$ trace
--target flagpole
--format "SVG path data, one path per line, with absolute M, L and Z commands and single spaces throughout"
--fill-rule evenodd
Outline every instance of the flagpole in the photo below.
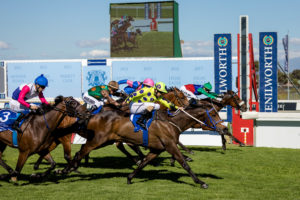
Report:
M 289 65 L 289 53 L 288 53 L 287 58 L 287 66 L 288 78 L 288 101 L 290 98 L 290 81 L 289 80 L 290 80 Z M 287 35 L 287 48 L 288 46 L 287 52 L 290 52 L 289 51 L 289 32 Z

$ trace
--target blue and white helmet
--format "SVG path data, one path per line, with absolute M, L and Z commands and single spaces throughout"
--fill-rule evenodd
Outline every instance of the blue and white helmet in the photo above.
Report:
M 34 83 L 39 85 L 42 86 L 47 87 L 48 85 L 48 81 L 46 77 L 45 78 L 43 74 L 42 74 L 36 78 L 34 82 Z

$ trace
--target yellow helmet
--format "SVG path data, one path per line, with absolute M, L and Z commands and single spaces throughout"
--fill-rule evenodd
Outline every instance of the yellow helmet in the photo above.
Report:
M 166 86 L 166 84 L 162 82 L 157 82 L 155 85 L 155 89 L 156 89 L 161 92 L 163 93 L 167 93 Z

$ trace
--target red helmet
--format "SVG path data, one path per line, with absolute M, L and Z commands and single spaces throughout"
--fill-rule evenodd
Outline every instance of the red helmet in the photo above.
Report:
M 150 78 L 146 78 L 143 82 L 143 84 L 150 87 L 154 87 L 154 81 Z

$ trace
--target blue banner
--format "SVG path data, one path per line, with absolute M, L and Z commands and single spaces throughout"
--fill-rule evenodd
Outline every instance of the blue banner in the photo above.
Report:
M 277 101 L 278 97 L 277 92 L 277 32 L 260 32 L 259 35 L 259 82 L 260 80 L 259 87 L 259 92 L 260 112 L 278 112 L 278 106 Z
M 231 34 L 214 34 L 214 63 L 215 89 L 216 93 L 224 93 L 228 91 L 226 90 L 232 90 L 232 49 Z M 228 115 L 227 117 L 228 121 L 231 121 L 232 117 L 232 111 L 230 107 L 227 108 Z

